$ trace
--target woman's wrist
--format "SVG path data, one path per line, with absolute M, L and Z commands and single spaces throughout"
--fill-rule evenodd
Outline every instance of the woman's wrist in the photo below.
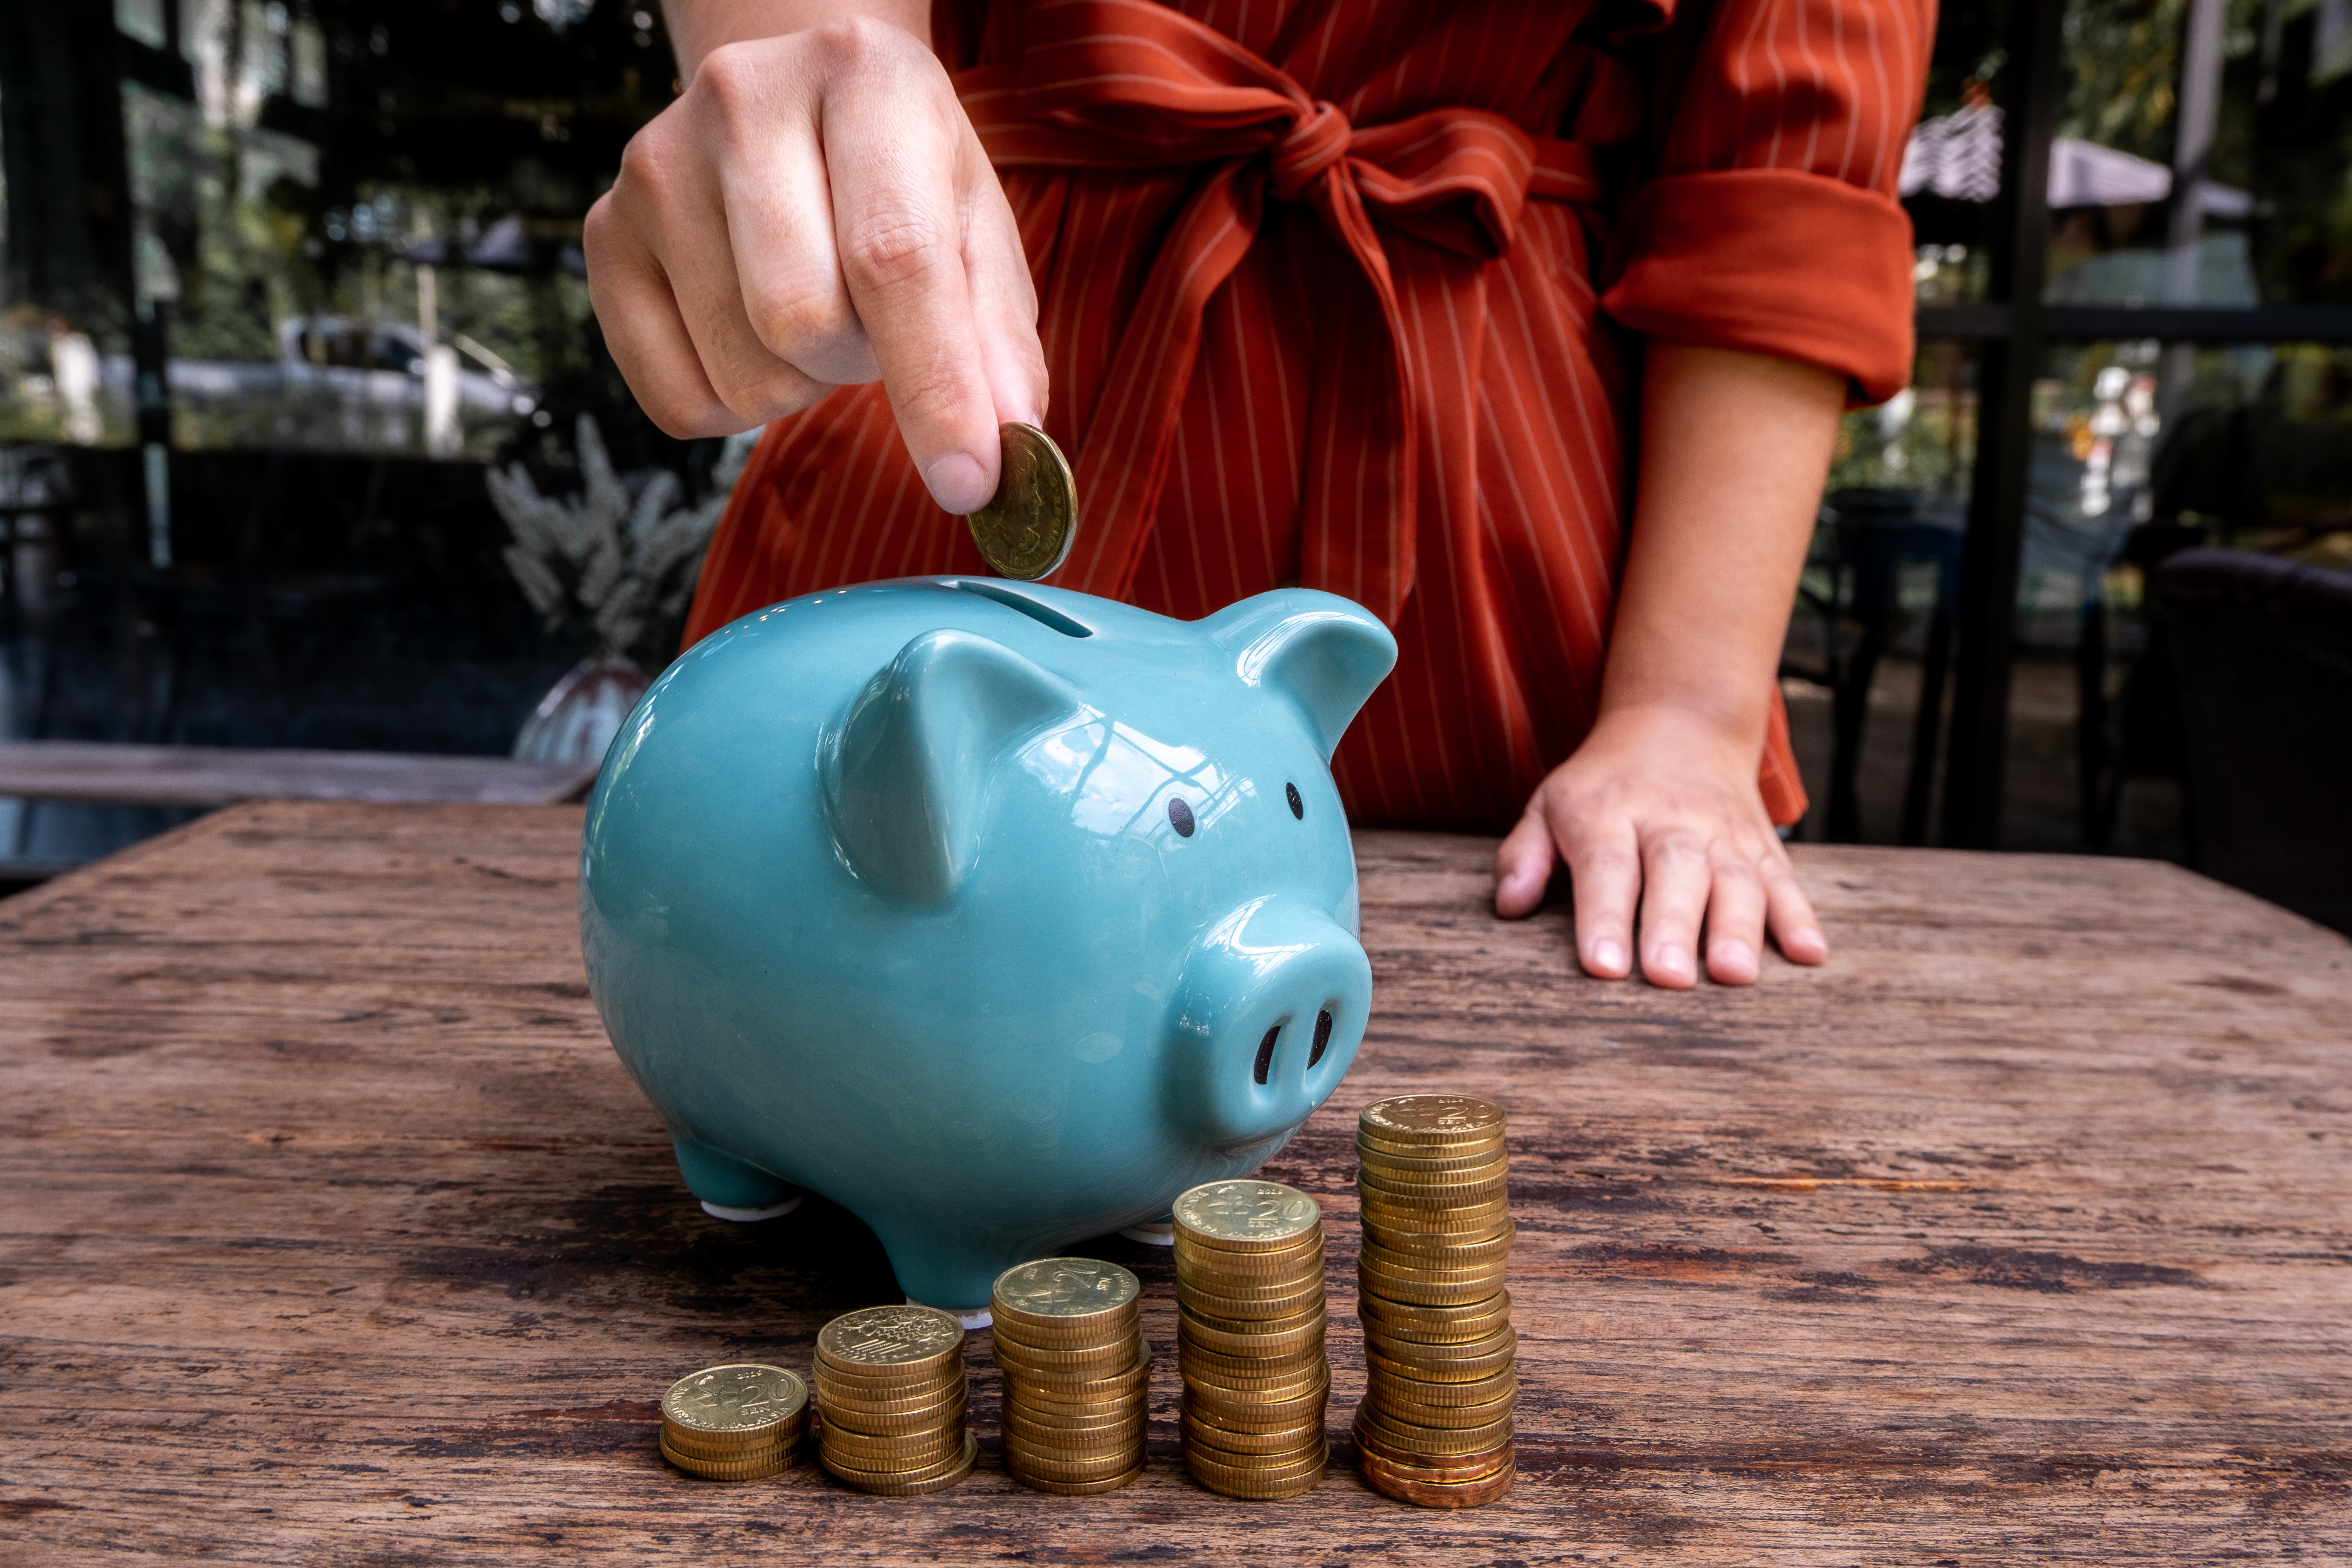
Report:
M 848 17 L 862 16 L 887 22 L 929 41 L 929 6 L 920 0 L 663 0 L 664 19 L 682 82 L 690 81 L 705 56 L 728 44 L 783 36 Z

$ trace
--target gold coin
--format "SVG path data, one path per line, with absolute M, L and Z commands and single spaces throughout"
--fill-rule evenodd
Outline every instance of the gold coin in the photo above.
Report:
M 1041 1479 L 1063 1482 L 1082 1482 L 1101 1480 L 1129 1473 L 1141 1465 L 1142 1452 L 1139 1447 L 1117 1455 L 1080 1459 L 1061 1459 L 1010 1448 L 1006 1450 L 1006 1468 L 1018 1480 Z
M 820 1453 L 833 1456 L 838 1462 L 856 1468 L 900 1471 L 929 1468 L 952 1457 L 960 1448 L 965 1432 L 960 1424 L 930 1433 L 891 1438 L 872 1438 L 828 1428 L 819 1445 Z
M 820 1411 L 856 1411 L 860 1415 L 919 1415 L 963 1398 L 969 1394 L 969 1380 L 958 1376 L 954 1383 L 939 1383 L 900 1392 L 891 1389 L 864 1389 L 830 1384 L 819 1376 L 816 1387 L 816 1408 Z
M 1401 1274 L 1409 1278 L 1425 1275 L 1451 1279 L 1466 1279 L 1473 1276 L 1492 1276 L 1498 1281 L 1508 1266 L 1508 1246 L 1496 1247 L 1482 1256 L 1461 1258 L 1440 1252 L 1417 1252 L 1394 1249 L 1368 1238 L 1359 1254 L 1359 1268 Z
M 1000 1319 L 1009 1318 L 1024 1322 L 1043 1320 L 1050 1324 L 1077 1326 L 1133 1310 L 1139 1298 L 1139 1282 L 1133 1273 L 1118 1265 L 1084 1258 L 1055 1258 L 1017 1265 L 1000 1275 L 992 1289 L 992 1310 Z
M 1507 1215 L 1500 1224 L 1483 1233 L 1424 1235 L 1378 1227 L 1368 1229 L 1363 1245 L 1378 1248 L 1413 1267 L 1459 1267 L 1507 1257 L 1516 1237 L 1517 1223 Z
M 1122 1407 L 1103 1411 L 1097 1415 L 1076 1418 L 1042 1417 L 1009 1404 L 1002 1408 L 1000 1419 L 1006 1430 L 1018 1430 L 1022 1436 L 1038 1443 L 1104 1443 L 1127 1433 L 1140 1431 L 1146 1418 L 1146 1407 L 1139 1399 Z
M 1017 1321 L 1006 1314 L 997 1313 L 992 1337 L 994 1342 L 1010 1340 L 1033 1350 L 1057 1352 L 1097 1352 L 1129 1346 L 1139 1332 L 1139 1316 L 1132 1307 L 1106 1316 L 1106 1321 L 1081 1320 L 1076 1326 L 1063 1327 L 1035 1321 Z
M 1357 1183 L 1360 1197 L 1370 1197 L 1391 1206 L 1453 1208 L 1486 1201 L 1507 1191 L 1507 1173 L 1471 1174 L 1465 1179 L 1429 1180 L 1400 1177 L 1368 1165 L 1360 1165 Z
M 1123 1463 L 1131 1463 L 1144 1442 L 1144 1430 L 1139 1421 L 1125 1432 L 1115 1431 L 1080 1436 L 1040 1436 L 1026 1430 L 1007 1427 L 1000 1432 L 1000 1440 L 1009 1451 L 1016 1447 L 1026 1457 L 1065 1464 L 1095 1463 L 1123 1457 Z
M 1406 1180 L 1427 1175 L 1457 1177 L 1465 1173 L 1484 1173 L 1493 1166 L 1498 1173 L 1508 1166 L 1508 1151 L 1501 1142 L 1460 1153 L 1418 1150 L 1411 1154 L 1360 1140 L 1356 1146 L 1360 1164 L 1395 1174 Z
M 910 1373 L 940 1365 L 961 1354 L 965 1331 L 953 1315 L 933 1308 L 909 1305 L 863 1309 L 835 1318 L 820 1331 L 815 1347 L 820 1360 L 849 1371 L 889 1368 Z
M 1172 1210 L 1180 1238 L 1221 1250 L 1262 1253 L 1299 1245 L 1302 1237 L 1319 1228 L 1322 1214 L 1313 1196 L 1286 1184 L 1253 1179 L 1207 1183 L 1180 1194 Z
M 1517 1388 L 1515 1367 L 1471 1382 L 1447 1383 L 1422 1379 L 1386 1364 L 1368 1364 L 1370 1392 L 1394 1390 L 1394 1397 L 1427 1405 L 1473 1406 L 1500 1399 Z
M 1394 1277 L 1359 1271 L 1360 1292 L 1381 1294 L 1389 1300 L 1426 1306 L 1447 1306 L 1481 1300 L 1498 1281 L 1494 1278 L 1461 1284 L 1403 1281 Z
M 1317 1366 L 1282 1381 L 1266 1381 L 1252 1385 L 1237 1378 L 1242 1387 L 1216 1380 L 1219 1374 L 1187 1373 L 1183 1392 L 1204 1407 L 1232 1412 L 1248 1423 L 1292 1418 L 1314 1402 L 1328 1397 L 1330 1375 L 1328 1366 Z
M 1127 1347 L 1076 1352 L 1039 1352 L 1002 1339 L 995 1347 L 995 1360 L 1006 1374 L 1087 1383 L 1114 1373 L 1132 1360 L 1132 1352 Z
M 1221 1453 L 1246 1456 L 1279 1456 L 1301 1453 L 1309 1438 L 1320 1440 L 1322 1434 L 1319 1423 L 1311 1427 L 1300 1426 L 1264 1433 L 1254 1433 L 1216 1426 L 1189 1413 L 1183 1417 L 1181 1426 L 1185 1442 L 1197 1442 Z
M 1375 1289 L 1381 1294 L 1416 1299 L 1415 1292 L 1439 1287 L 1453 1289 L 1455 1300 L 1483 1300 L 1501 1288 L 1508 1273 L 1507 1259 L 1497 1258 L 1475 1266 L 1457 1268 L 1421 1268 L 1392 1262 L 1393 1255 L 1369 1247 L 1359 1259 L 1359 1279 L 1376 1281 Z
M 1320 1373 L 1328 1369 L 1327 1342 L 1318 1336 L 1280 1355 L 1230 1355 L 1180 1342 L 1179 1364 L 1182 1375 L 1189 1380 L 1206 1381 L 1229 1389 L 1242 1390 L 1271 1387 Z
M 1279 1244 L 1253 1249 L 1205 1242 L 1181 1229 L 1177 1232 L 1171 1251 L 1181 1268 L 1246 1277 L 1272 1276 L 1311 1268 L 1324 1248 L 1324 1237 L 1318 1224 Z
M 966 518 L 971 537 L 990 567 L 1005 577 L 1031 581 L 1047 576 L 1063 563 L 1075 539 L 1076 521 L 1075 480 L 1065 457 L 1043 430 L 1026 424 L 1008 423 L 999 426 L 1002 453 L 999 486 L 988 502 Z
M 698 1479 L 726 1481 L 740 1481 L 765 1478 L 793 1467 L 798 1461 L 797 1446 L 781 1445 L 740 1458 L 720 1460 L 683 1453 L 665 1442 L 658 1447 L 662 1457 L 674 1467 Z
M 1474 1137 L 1503 1135 L 1507 1123 L 1504 1110 L 1491 1101 L 1458 1095 L 1414 1095 L 1391 1098 L 1369 1104 L 1360 1111 L 1359 1128 L 1384 1140 L 1414 1143 L 1464 1141 Z
M 1365 1354 L 1377 1357 L 1402 1374 L 1418 1381 L 1449 1383 L 1473 1382 L 1513 1366 L 1517 1338 L 1509 1329 L 1482 1340 L 1439 1346 L 1380 1340 L 1367 1328 L 1364 1342 Z
M 840 1430 L 874 1437 L 905 1436 L 926 1433 L 962 1422 L 969 1406 L 965 1400 L 959 1399 L 940 1406 L 908 1415 L 879 1415 L 836 1410 L 825 1412 L 825 1430 Z
M 910 1477 L 851 1470 L 847 1472 L 826 1464 L 827 1472 L 853 1486 L 875 1495 L 896 1496 L 921 1495 L 945 1489 L 961 1481 L 970 1472 L 980 1450 L 977 1436 L 967 1435 L 963 1450 L 954 1462 L 938 1473 Z
M 1510 1491 L 1516 1479 L 1516 1458 L 1507 1458 L 1492 1470 L 1472 1479 L 1444 1481 L 1422 1480 L 1378 1456 L 1360 1449 L 1359 1468 L 1368 1484 L 1384 1495 L 1422 1507 L 1437 1508 L 1477 1507 L 1497 1500 Z
M 1009 1373 L 1005 1384 L 1007 1398 L 1014 1397 L 1043 1411 L 1076 1411 L 1101 1405 L 1107 1402 L 1142 1397 L 1149 1392 L 1150 1362 L 1147 1362 L 1139 1370 L 1117 1378 L 1084 1384 L 1057 1384 Z
M 1014 1479 L 1029 1488 L 1053 1495 L 1077 1496 L 1099 1495 L 1131 1485 L 1142 1473 L 1144 1467 L 1139 1461 L 1134 1468 L 1123 1474 L 1095 1481 L 1076 1482 L 1057 1481 L 1036 1476 L 1014 1474 Z
M 1265 1330 L 1226 1325 L 1225 1321 L 1202 1319 L 1180 1304 L 1179 1318 L 1180 1342 L 1229 1356 L 1278 1356 L 1297 1351 L 1322 1339 L 1328 1323 L 1328 1308 L 1319 1306 L 1313 1311 L 1275 1321 Z
M 1328 1302 L 1318 1293 L 1307 1302 L 1276 1317 L 1229 1319 L 1203 1310 L 1180 1294 L 1179 1328 L 1205 1329 L 1222 1334 L 1248 1338 L 1258 1338 L 1283 1334 L 1327 1322 L 1328 1315 Z
M 1435 1307 L 1392 1301 L 1374 1293 L 1359 1294 L 1358 1317 L 1380 1321 L 1385 1331 L 1402 1337 L 1478 1338 L 1509 1321 L 1512 1304 L 1508 1290 L 1500 1290 L 1486 1300 Z
M 1511 1214 L 1507 1196 L 1463 1210 L 1411 1210 L 1367 1201 L 1360 1206 L 1360 1219 L 1365 1238 L 1378 1245 L 1392 1245 L 1400 1250 L 1409 1250 L 1414 1239 L 1484 1235 L 1498 1227 Z
M 1349 1434 L 1360 1451 L 1373 1453 L 1392 1467 L 1418 1473 L 1420 1479 L 1437 1480 L 1467 1480 L 1479 1479 L 1510 1458 L 1515 1451 L 1515 1439 L 1507 1440 L 1487 1450 L 1462 1455 L 1437 1457 L 1415 1456 L 1365 1429 L 1360 1406 Z
M 770 1438 L 790 1420 L 806 1412 L 808 1387 L 798 1375 L 783 1368 L 754 1363 L 730 1363 L 705 1369 L 678 1380 L 665 1394 L 659 1405 L 664 1422 L 707 1441 L 724 1438 L 755 1446 L 764 1438 Z
M 660 1429 L 662 1441 L 689 1457 L 717 1460 L 737 1459 L 780 1446 L 796 1445 L 810 1428 L 805 1413 L 780 1427 L 766 1431 L 754 1442 L 735 1441 L 731 1436 L 715 1439 L 679 1428 L 665 1419 Z
M 1279 1467 L 1227 1464 L 1216 1458 L 1213 1454 L 1195 1445 L 1185 1448 L 1186 1466 L 1194 1478 L 1211 1489 L 1232 1496 L 1263 1498 L 1293 1495 L 1320 1481 L 1328 1466 L 1328 1446 L 1319 1441 L 1306 1457 Z
M 1426 1406 L 1398 1399 L 1389 1390 L 1368 1388 L 1364 1403 L 1390 1422 L 1402 1426 L 1456 1430 L 1484 1428 L 1515 1413 L 1518 1395 L 1516 1388 L 1505 1396 L 1484 1405 L 1460 1407 Z
M 1180 1298 L 1192 1292 L 1225 1300 L 1256 1303 L 1282 1300 L 1323 1290 L 1327 1277 L 1326 1261 L 1318 1251 L 1309 1266 L 1283 1273 L 1251 1276 L 1179 1267 L 1176 1274 Z
M 972 1436 L 966 1430 L 952 1430 L 940 1435 L 946 1440 L 937 1446 L 938 1457 L 922 1458 L 902 1464 L 891 1458 L 852 1454 L 831 1447 L 820 1445 L 820 1458 L 828 1470 L 839 1475 L 843 1470 L 915 1480 L 929 1479 L 929 1474 L 952 1466 L 960 1456 L 962 1445 Z
M 1480 1452 L 1496 1447 L 1514 1437 L 1514 1415 L 1506 1415 L 1483 1426 L 1469 1428 L 1433 1427 L 1395 1421 L 1369 1403 L 1360 1407 L 1356 1420 L 1359 1427 L 1390 1446 L 1411 1455 L 1439 1458 Z

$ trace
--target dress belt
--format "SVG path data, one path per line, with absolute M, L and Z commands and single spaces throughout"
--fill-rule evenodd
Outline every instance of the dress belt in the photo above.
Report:
M 1528 198 L 1599 205 L 1606 194 L 1592 148 L 1529 133 L 1491 110 L 1436 108 L 1387 125 L 1355 126 L 1333 102 L 1312 99 L 1291 76 L 1214 30 L 1150 0 L 1048 0 L 1027 10 L 1023 58 L 956 74 L 955 86 L 985 150 L 997 166 L 1077 170 L 1212 167 L 1175 217 L 1110 361 L 1101 399 L 1073 450 L 1086 521 L 1063 581 L 1084 591 L 1123 598 L 1131 587 L 1159 502 L 1181 406 L 1196 362 L 1207 303 L 1255 244 L 1267 200 L 1308 205 L 1355 263 L 1353 281 L 1336 281 L 1329 333 L 1318 337 L 1316 406 L 1310 426 L 1330 452 L 1349 454 L 1307 487 L 1302 520 L 1301 581 L 1350 594 L 1393 627 L 1413 581 L 1418 396 L 1405 351 L 1403 303 L 1380 232 L 1384 226 L 1466 257 L 1488 260 L 1507 254 Z

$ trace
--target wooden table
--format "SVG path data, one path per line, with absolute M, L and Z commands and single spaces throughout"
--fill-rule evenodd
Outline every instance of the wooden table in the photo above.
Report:
M 1163 1349 L 1147 1479 L 1105 1499 L 1049 1499 L 1011 1484 L 994 1457 L 997 1382 L 984 1333 L 971 1347 L 982 1468 L 949 1494 L 898 1501 L 845 1492 L 812 1467 L 739 1488 L 685 1480 L 655 1457 L 656 1398 L 677 1374 L 729 1357 L 808 1364 L 814 1328 L 839 1309 L 895 1298 L 887 1263 L 863 1226 L 821 1200 L 764 1226 L 709 1220 L 681 1190 L 658 1124 L 606 1046 L 584 989 L 572 922 L 576 809 L 265 805 L 228 811 L 0 905 L 0 1558 L 11 1563 L 203 1558 L 263 1563 L 2066 1563 L 2352 1556 L 2352 951 L 2342 939 L 2173 868 L 2127 861 L 1843 849 L 1800 852 L 1838 953 L 1818 973 L 1778 967 L 1754 990 L 1670 994 L 1573 975 L 1561 912 L 1502 925 L 1486 912 L 1486 843 L 1431 836 L 1364 835 L 1365 925 L 1379 984 L 1372 1033 L 1339 1098 L 1268 1170 L 1324 1196 L 1332 1253 L 1334 1431 L 1362 1385 L 1352 1307 L 1352 1110 L 1400 1090 L 1467 1090 L 1504 1100 L 1513 1115 L 1523 1479 L 1484 1510 L 1421 1512 L 1369 1493 L 1343 1466 L 1308 1498 L 1274 1506 L 1225 1500 L 1192 1487 L 1175 1459 L 1172 1277 L 1166 1252 L 1101 1243 L 1147 1279 L 1146 1332 Z
M 258 799 L 431 803 L 548 804 L 583 799 L 596 774 L 596 766 L 525 763 L 504 757 L 261 748 L 226 748 L 73 742 L 0 742 L 0 795 L 66 802 L 214 807 Z

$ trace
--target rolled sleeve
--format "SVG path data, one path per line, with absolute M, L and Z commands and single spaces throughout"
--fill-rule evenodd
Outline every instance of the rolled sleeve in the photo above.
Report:
M 1848 378 L 1856 403 L 1881 402 L 1909 383 L 1914 348 L 1910 220 L 1895 200 L 1834 179 L 1798 171 L 1742 169 L 1661 176 L 1637 190 L 1620 218 L 1624 269 L 1602 298 L 1611 316 L 1631 330 L 1671 341 L 1767 353 L 1821 366 Z
M 1675 341 L 1768 353 L 1818 365 L 1846 377 L 1855 402 L 1883 401 L 1909 382 L 1913 348 L 1912 226 L 1895 195 L 1904 146 L 1917 115 L 1936 18 L 1931 0 L 1721 0 L 1720 5 L 1678 6 L 1653 78 L 1654 174 L 1625 201 L 1610 247 L 1612 273 L 1602 304 L 1618 321 L 1637 331 Z

